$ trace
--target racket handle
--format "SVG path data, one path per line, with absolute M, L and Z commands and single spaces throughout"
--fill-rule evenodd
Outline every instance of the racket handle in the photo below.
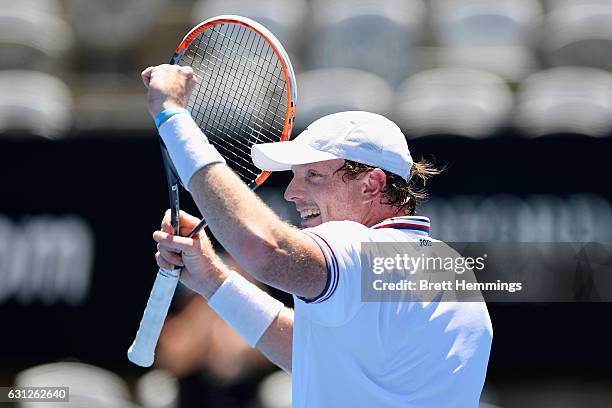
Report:
M 180 274 L 179 270 L 168 270 L 160 268 L 158 272 L 148 301 L 138 330 L 135 338 L 127 353 L 129 360 L 135 364 L 144 367 L 148 367 L 153 364 L 156 345 L 178 282 Z

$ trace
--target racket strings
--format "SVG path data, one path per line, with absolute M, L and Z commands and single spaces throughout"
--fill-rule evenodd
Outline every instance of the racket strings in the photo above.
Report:
M 231 125 L 231 119 L 236 119 L 240 117 L 232 114 L 232 109 L 228 109 L 227 103 L 229 99 L 225 98 L 220 98 L 222 109 L 214 113 L 212 120 L 217 126 L 224 127 L 230 137 L 235 140 L 231 133 L 233 133 L 239 138 L 240 136 L 233 128 L 226 125 L 226 121 L 220 121 L 216 119 L 220 112 L 228 112 L 233 117 L 229 120 Z M 249 155 L 250 149 L 246 148 L 240 144 L 233 145 L 240 151 L 238 152 L 233 152 L 227 148 L 223 149 L 228 153 L 237 157 L 237 158 L 247 156 Z M 222 90 L 228 95 L 233 96 L 226 91 L 226 83 L 223 83 L 223 87 Z M 258 132 L 258 130 L 249 125 L 250 130 L 252 131 Z M 258 174 L 251 170 L 250 175 L 255 176 Z M 241 125 L 244 125 L 244 121 L 238 119 Z M 224 76 L 226 69 L 224 69 L 223 74 Z M 241 91 L 240 96 L 244 97 Z M 237 107 L 239 111 L 243 109 Z M 241 131 L 245 130 L 243 127 Z M 238 113 L 244 113 L 243 111 Z M 234 120 L 234 126 L 236 121 Z M 218 147 L 224 147 L 223 145 Z
M 239 118 L 246 113 L 237 108 L 237 114 L 232 114 L 236 107 L 234 106 L 228 107 L 226 98 L 221 105 L 221 109 L 216 112 L 206 112 L 209 117 L 209 123 L 215 125 L 217 130 L 225 131 L 224 133 L 233 139 L 241 137 L 234 128 L 240 127 L 240 131 L 250 130 L 250 134 L 259 130 L 250 125 L 246 130 L 244 126 L 245 122 Z M 248 146 L 240 149 L 240 144 L 236 144 L 234 140 L 232 142 L 234 148 L 239 148 L 234 151 L 227 148 L 224 149 L 227 157 L 234 156 L 238 161 L 231 161 L 239 167 L 233 166 L 238 170 L 242 170 L 246 167 L 250 166 L 250 162 L 241 159 L 248 156 L 249 151 Z M 257 174 L 255 170 L 250 170 L 246 173 L 242 173 L 243 178 L 254 178 Z M 229 112 L 231 117 L 229 121 L 225 118 L 218 118 L 220 111 Z M 220 147 L 226 147 L 221 143 L 220 143 Z M 260 128 L 263 124 L 259 123 Z M 224 140 L 218 141 L 223 142 Z
M 251 163 L 250 151 L 252 144 L 279 141 L 284 130 L 288 108 L 287 103 L 287 83 L 281 63 L 272 47 L 263 37 L 253 30 L 238 24 L 224 23 L 209 28 L 194 39 L 181 59 L 180 64 L 192 66 L 199 82 L 189 102 L 189 107 L 195 120 L 207 136 L 210 142 L 217 147 L 229 165 L 245 182 L 250 183 L 262 172 Z
M 246 72 L 253 74 L 253 78 L 258 77 L 257 79 L 261 79 L 261 84 L 267 84 L 265 77 L 261 77 L 258 73 L 250 69 L 245 69 L 240 71 L 241 77 Z M 209 61 L 211 65 L 221 64 L 223 61 L 216 56 L 212 54 L 208 54 L 208 57 L 218 60 L 217 64 L 213 61 Z M 265 97 L 267 96 L 265 92 L 261 91 L 258 87 L 256 90 L 261 96 Z M 228 57 L 228 55 L 219 50 L 219 54 L 223 57 Z M 206 56 L 196 54 L 196 57 L 205 58 Z M 211 76 L 206 72 L 201 72 L 202 75 L 207 76 L 205 75 Z M 229 78 L 229 81 L 234 82 L 235 78 Z M 278 86 L 279 90 L 283 90 L 282 86 Z M 276 102 L 282 102 L 279 100 L 273 100 Z
M 265 78 L 260 75 L 256 75 L 255 90 L 264 97 L 270 94 L 270 85 L 272 81 L 272 77 Z M 269 70 L 269 63 L 275 61 L 278 65 L 279 61 L 275 57 L 272 47 L 267 47 L 265 58 L 267 64 L 265 72 L 273 76 L 275 73 Z M 239 74 L 241 80 L 244 80 L 244 71 L 240 71 L 240 67 L 235 64 L 236 60 L 230 60 L 233 68 L 235 68 Z M 264 108 L 263 104 L 259 103 L 259 98 L 256 98 L 253 102 L 257 107 Z M 259 36 L 257 36 L 258 40 L 258 46 L 261 46 L 261 42 L 268 44 Z M 271 103 L 277 102 L 279 105 L 281 101 L 280 97 L 276 99 L 272 97 Z M 280 129 L 276 129 L 282 131 L 282 127 L 284 126 L 284 122 L 276 121 L 277 125 L 280 125 Z M 218 33 L 227 39 L 235 42 L 230 36 L 226 36 L 222 33 Z M 252 108 L 261 116 L 262 112 L 254 107 Z M 226 58 L 228 55 L 219 50 L 219 53 Z M 276 73 L 283 73 L 279 66 Z M 282 91 L 285 87 L 276 85 Z M 264 86 L 266 93 L 261 90 Z M 232 77 L 229 81 L 234 82 Z M 226 86 L 222 89 L 225 91 Z M 266 123 L 264 124 L 271 125 L 270 123 Z M 260 82 L 260 78 L 264 78 Z M 251 72 L 255 71 L 249 70 Z
M 201 79 L 199 76 L 198 79 L 203 80 L 205 80 L 204 76 L 208 76 L 207 75 L 212 79 L 208 73 L 204 72 L 203 71 Z M 265 97 L 267 95 L 259 89 L 257 89 L 257 93 L 258 92 Z M 258 107 L 263 107 L 263 105 L 257 101 L 255 101 L 255 105 L 260 106 Z M 239 91 L 242 89 L 238 88 L 236 89 L 230 89 L 235 91 Z M 277 121 L 276 122 L 277 124 L 282 126 L 284 124 Z M 278 102 L 280 105 L 280 101 L 274 100 L 273 98 L 273 102 Z M 232 78 L 228 81 L 234 82 Z M 196 71 L 196 75 L 197 77 L 197 73 Z M 211 64 L 213 64 L 212 61 Z
M 264 87 L 267 94 L 272 96 L 271 104 L 277 103 L 277 107 L 282 99 L 278 98 L 274 98 L 272 92 L 271 94 L 270 85 L 275 77 L 269 77 L 267 82 L 262 83 L 258 80 L 256 86 L 260 89 Z M 272 48 L 268 47 L 266 51 L 265 59 L 267 63 L 266 66 L 266 73 L 275 74 L 269 70 L 270 62 L 274 61 L 278 65 L 279 61 L 274 57 Z M 263 116 L 263 121 L 265 125 L 274 127 L 274 116 L 271 116 L 272 122 L 265 120 L 270 118 L 267 112 L 261 112 L 261 110 L 253 107 L 254 111 Z M 278 81 L 279 77 L 282 77 L 282 71 L 279 65 L 277 68 L 276 84 Z M 276 125 L 280 125 L 275 129 L 282 131 L 282 127 L 284 126 L 284 122 L 276 121 Z M 259 97 L 254 100 L 256 107 L 262 107 L 262 103 L 259 103 Z M 259 42 L 265 41 L 259 37 Z M 284 87 L 278 87 L 280 90 L 284 89 Z
M 268 62 L 265 73 L 273 76 L 277 75 L 279 71 L 270 71 L 270 67 L 269 63 L 273 61 L 277 63 L 280 61 L 273 59 L 274 50 L 269 45 L 266 49 L 266 61 Z M 262 79 L 265 84 L 268 85 L 271 83 L 269 77 L 263 76 L 259 74 L 256 70 L 248 69 L 249 65 L 244 66 L 255 76 L 259 79 Z M 249 49 L 245 47 L 239 42 L 233 39 L 231 35 L 227 36 L 221 32 L 219 32 L 219 35 L 225 37 L 232 43 L 236 45 L 245 49 Z M 258 48 L 265 41 L 259 36 L 257 36 L 258 44 Z M 284 90 L 284 86 L 277 85 L 280 91 Z M 221 50 L 219 54 L 226 56 Z M 237 52 L 239 49 L 232 49 L 232 51 Z M 248 61 L 252 64 L 256 63 L 252 61 Z M 244 29 L 241 33 L 244 34 Z

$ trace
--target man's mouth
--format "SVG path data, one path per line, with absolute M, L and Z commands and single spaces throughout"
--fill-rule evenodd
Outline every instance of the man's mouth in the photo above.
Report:
M 302 221 L 303 221 L 314 218 L 320 215 L 320 211 L 318 209 L 310 208 L 311 209 L 307 209 L 299 210 L 300 216 Z

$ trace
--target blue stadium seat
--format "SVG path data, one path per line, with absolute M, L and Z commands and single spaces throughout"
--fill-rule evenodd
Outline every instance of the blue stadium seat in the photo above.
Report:
M 60 138 L 66 135 L 72 124 L 73 98 L 70 90 L 64 82 L 55 76 L 36 71 L 14 70 L 0 71 L 0 133 L 10 131 L 24 132 L 52 139 Z
M 538 64 L 531 47 L 534 35 L 533 29 L 540 20 L 542 11 L 538 2 L 531 0 L 499 0 L 495 1 L 473 0 L 432 0 L 432 34 L 438 46 L 437 58 L 439 66 L 461 66 L 487 70 L 496 73 L 512 83 L 518 81 L 535 69 Z
M 539 136 L 558 133 L 575 133 L 593 136 L 608 136 L 612 128 L 612 73 L 593 68 L 581 67 L 559 67 L 534 74 L 525 80 L 519 88 L 517 98 L 516 126 L 530 136 Z
M 197 0 L 194 5 L 191 14 L 191 20 L 194 25 L 202 21 L 217 15 L 228 14 L 240 15 L 253 19 L 268 28 L 281 42 L 289 54 L 294 69 L 298 70 L 300 63 L 298 57 L 303 35 L 303 27 L 307 26 L 308 4 L 305 0 Z
M 464 68 L 439 68 L 421 72 L 409 78 L 399 87 L 394 105 L 396 120 L 409 137 L 437 134 L 452 134 L 478 138 L 486 137 L 507 121 L 513 106 L 513 96 L 509 87 L 500 77 L 488 72 Z
M 180 398 L 179 393 L 179 384 L 176 376 L 168 371 L 159 368 L 148 371 L 140 377 L 136 385 L 136 392 L 137 398 L 142 408 L 167 408 L 178 407 Z
M 75 362 L 57 362 L 37 366 L 24 370 L 17 375 L 15 385 L 19 387 L 47 387 L 51 385 L 59 384 L 69 388 L 69 402 L 54 402 L 53 407 L 72 407 L 105 408 L 109 407 L 122 408 L 136 408 L 136 405 L 132 403 L 129 389 L 124 380 L 114 373 L 102 368 L 87 364 Z M 23 402 L 19 407 L 39 407 L 41 402 Z
M 292 390 L 291 375 L 283 371 L 279 370 L 266 376 L 259 386 L 257 391 L 259 404 L 263 408 L 291 408 L 292 404 Z
M 393 98 L 393 90 L 387 82 L 375 74 L 358 70 L 342 68 L 332 68 L 309 71 L 297 75 L 297 79 L 299 90 L 299 96 L 297 109 L 296 124 L 297 130 L 305 128 L 308 124 L 322 116 L 337 112 L 349 110 L 363 110 L 383 114 L 388 114 Z
M 387 0 L 382 2 L 366 1 L 328 1 L 318 0 L 313 2 L 313 19 L 306 51 L 306 65 L 313 69 L 339 67 L 359 69 L 375 73 L 395 85 L 411 73 L 418 69 L 417 46 L 420 40 L 425 11 L 424 3 L 419 0 Z
M 0 0 L 0 69 L 42 69 L 49 70 L 66 55 L 73 45 L 73 34 L 71 28 L 61 16 L 59 2 L 50 0 L 37 2 L 30 1 L 12 2 Z
M 67 2 L 67 15 L 76 35 L 77 43 L 82 47 L 103 52 L 125 50 L 143 40 L 148 31 L 156 22 L 166 4 L 165 0 L 72 0 Z
M 587 1 L 585 2 L 566 2 L 564 6 L 556 6 L 547 15 L 543 25 L 542 50 L 547 63 L 553 66 L 586 66 L 608 70 L 612 70 L 612 2 Z

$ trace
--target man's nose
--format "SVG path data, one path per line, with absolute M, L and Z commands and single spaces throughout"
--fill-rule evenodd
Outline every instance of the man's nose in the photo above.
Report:
M 297 180 L 295 176 L 294 176 L 289 184 L 286 189 L 284 195 L 285 200 L 292 202 L 296 201 L 303 197 L 302 190 L 300 184 Z

